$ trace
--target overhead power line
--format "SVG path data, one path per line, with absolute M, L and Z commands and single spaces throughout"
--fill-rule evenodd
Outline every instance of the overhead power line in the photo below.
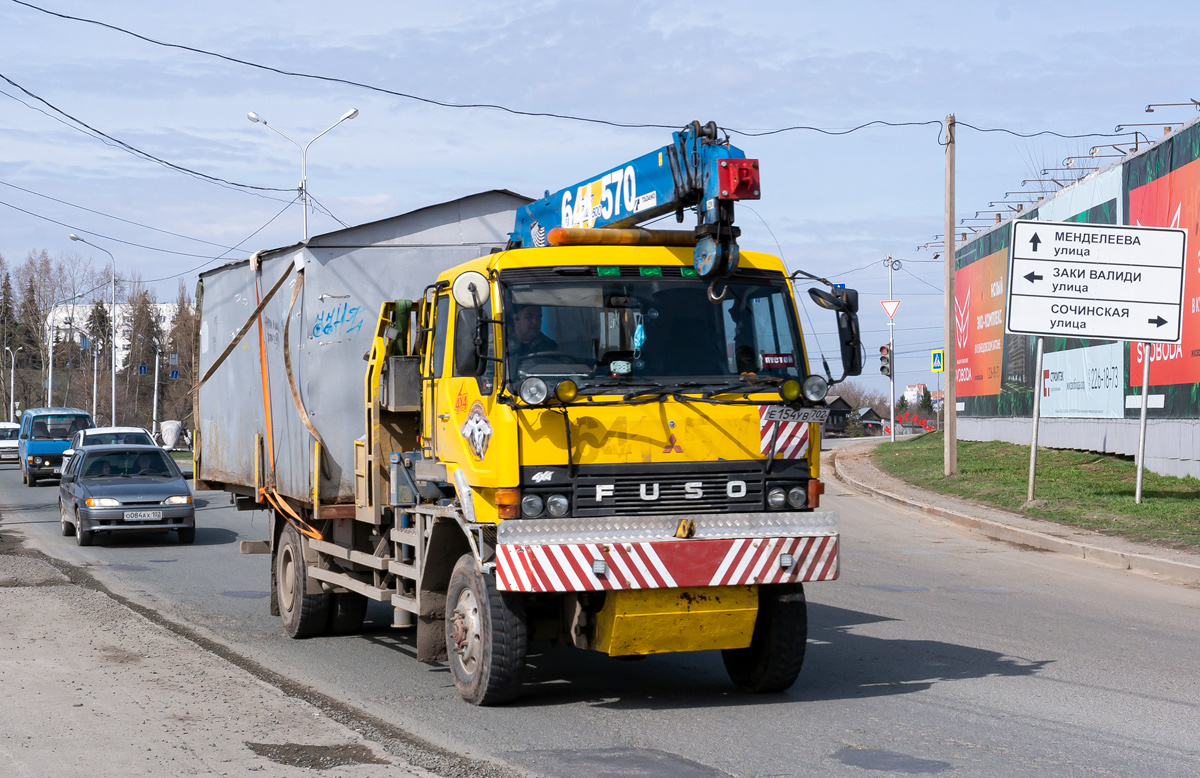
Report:
M 17 4 L 54 17 L 97 26 L 132 37 L 157 46 L 181 50 L 285 76 L 340 84 L 446 108 L 465 109 L 489 109 L 520 116 L 558 119 L 623 128 L 643 129 L 647 128 L 675 130 L 679 124 L 626 122 L 554 112 L 524 110 L 496 103 L 462 103 L 432 98 L 343 78 L 283 69 L 192 46 L 159 40 L 116 25 L 93 19 L 53 11 L 22 0 L 12 0 Z M 834 136 L 847 135 L 874 126 L 899 127 L 935 125 L 939 127 L 938 143 L 946 146 L 944 121 L 940 119 L 894 122 L 876 119 L 845 129 L 831 129 L 805 125 L 797 125 L 757 130 L 723 128 L 726 132 L 751 137 L 757 137 L 797 131 L 808 131 Z M 1049 130 L 1023 133 L 1005 128 L 983 128 L 959 121 L 955 125 L 981 132 L 999 132 L 1025 138 L 1047 135 L 1067 139 L 1094 137 L 1121 137 L 1136 133 L 1105 133 L 1063 134 Z
M 136 156 L 156 163 L 163 166 L 206 181 L 229 187 L 256 192 L 289 192 L 294 190 L 284 188 L 266 187 L 244 184 L 209 175 L 168 161 L 137 148 L 126 142 L 105 133 L 60 109 L 42 97 L 27 89 L 1 72 L 0 78 L 29 97 L 39 102 L 88 131 L 88 134 L 107 140 Z

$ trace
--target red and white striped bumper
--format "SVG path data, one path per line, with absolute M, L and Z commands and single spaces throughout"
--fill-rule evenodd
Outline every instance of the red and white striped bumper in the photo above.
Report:
M 595 538 L 596 532 L 554 532 L 554 520 L 512 522 L 524 525 L 541 525 L 546 531 L 505 533 L 502 521 L 496 547 L 495 568 L 498 589 L 509 591 L 534 592 L 560 592 L 725 586 L 836 580 L 839 573 L 839 537 L 830 530 L 801 536 L 765 533 L 780 526 L 755 528 L 744 533 L 758 537 L 703 537 L 730 533 L 731 527 L 706 527 L 703 517 L 696 517 L 697 537 L 682 540 L 656 533 L 658 537 L 644 539 L 620 536 L 652 534 L 645 531 L 613 531 L 614 539 Z M 566 536 L 586 534 L 594 537 L 562 537 L 563 542 L 553 542 L 557 534 Z M 548 536 L 522 538 L 530 534 Z

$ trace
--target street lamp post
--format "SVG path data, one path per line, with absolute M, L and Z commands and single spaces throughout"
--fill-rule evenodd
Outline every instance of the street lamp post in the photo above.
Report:
M 57 324 L 51 325 L 50 321 L 54 314 L 54 312 L 59 305 L 77 300 L 84 295 L 78 294 L 73 297 L 64 299 L 53 303 L 47 316 L 47 328 L 49 332 L 48 353 L 49 357 L 48 364 L 47 398 L 47 407 L 53 407 L 53 362 L 54 340 L 55 335 L 58 329 Z
M 308 236 L 307 216 L 308 212 L 308 195 L 306 183 L 306 156 L 308 148 L 311 144 L 343 122 L 355 118 L 358 114 L 358 109 L 353 108 L 341 116 L 335 123 L 303 145 L 268 123 L 266 119 L 252 111 L 247 114 L 247 118 L 252 122 L 261 123 L 265 126 L 291 142 L 301 151 L 302 159 L 302 174 L 299 186 L 302 201 L 303 215 L 303 242 L 307 242 Z
M 66 326 L 83 336 L 87 337 L 89 341 L 89 347 L 93 354 L 93 383 L 92 416 L 94 420 L 97 412 L 98 360 L 98 349 L 96 346 L 96 335 L 86 332 L 73 325 L 69 319 Z
M 158 415 L 159 375 L 159 367 L 161 350 L 158 344 L 146 338 L 138 332 L 138 337 L 152 346 L 155 350 L 154 388 L 152 418 L 152 428 L 151 432 L 152 436 L 157 435 Z
M 15 352 L 10 348 L 5 345 L 5 351 L 7 351 L 11 359 L 10 374 L 10 385 L 9 422 L 15 422 L 15 397 L 14 393 L 15 389 Z M 24 347 L 18 347 L 15 351 L 21 351 Z
M 69 238 L 74 241 L 79 241 L 98 249 L 109 255 L 112 262 L 112 311 L 110 353 L 111 351 L 111 413 L 110 426 L 116 426 L 116 333 L 117 329 L 116 290 L 116 279 L 115 258 L 110 251 L 70 233 Z

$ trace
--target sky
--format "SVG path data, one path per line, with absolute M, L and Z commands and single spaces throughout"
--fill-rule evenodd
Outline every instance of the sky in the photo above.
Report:
M 294 200 L 301 162 L 298 148 L 245 115 L 252 110 L 303 144 L 355 107 L 361 112 L 312 144 L 307 157 L 308 190 L 323 207 L 309 214 L 310 236 L 483 191 L 503 188 L 531 196 L 562 188 L 669 143 L 671 130 L 694 120 L 749 132 L 803 125 L 838 132 L 872 121 L 931 125 L 869 127 L 839 136 L 803 129 L 754 138 L 733 132 L 733 143 L 761 163 L 763 199 L 737 208 L 742 248 L 781 254 L 789 265 L 859 289 L 867 362 L 861 383 L 886 394 L 876 355 L 887 339 L 885 256 L 902 261 L 894 275 L 896 384 L 935 383 L 929 351 L 942 346 L 942 265 L 924 245 L 943 231 L 945 155 L 939 123 L 950 112 L 961 122 L 1011 133 L 958 129 L 955 213 L 965 218 L 1016 191 L 1039 189 L 1040 170 L 1109 142 L 1117 124 L 1191 120 L 1193 108 L 1144 108 L 1198 97 L 1200 18 L 1191 2 L 1129 4 L 1110 2 L 706 2 L 407 2 L 403 0 L 167 3 L 144 0 L 33 0 L 40 9 L 110 25 L 62 19 L 13 0 L 0 2 L 0 122 L 0 253 L 12 266 L 34 250 L 109 266 L 109 255 L 67 238 L 73 232 L 112 252 L 119 275 L 140 274 L 164 302 L 174 300 L 180 279 L 192 290 L 199 270 L 301 239 L 302 210 Z M 452 108 L 356 86 L 272 72 L 181 48 L 199 49 L 282 70 L 342 79 L 427 99 L 660 127 L 627 128 L 485 108 Z M 837 366 L 833 316 L 808 303 L 808 347 Z M 80 129 L 77 121 L 175 166 L 253 189 L 203 179 L 146 159 Z M 1044 131 L 1087 138 L 1017 137 Z M 1152 138 L 1162 134 L 1162 125 L 1140 128 Z M 156 45 L 113 28 L 177 46 Z

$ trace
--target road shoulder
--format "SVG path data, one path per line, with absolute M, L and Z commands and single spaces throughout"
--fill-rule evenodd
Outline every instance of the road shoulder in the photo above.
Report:
M 1067 554 L 1107 566 L 1190 584 L 1200 584 L 1200 554 L 1139 543 L 1036 519 L 1022 514 L 920 489 L 881 470 L 873 463 L 874 447 L 881 441 L 877 439 L 838 448 L 823 454 L 835 476 L 848 486 L 886 501 L 936 516 L 990 538 L 1040 550 Z

